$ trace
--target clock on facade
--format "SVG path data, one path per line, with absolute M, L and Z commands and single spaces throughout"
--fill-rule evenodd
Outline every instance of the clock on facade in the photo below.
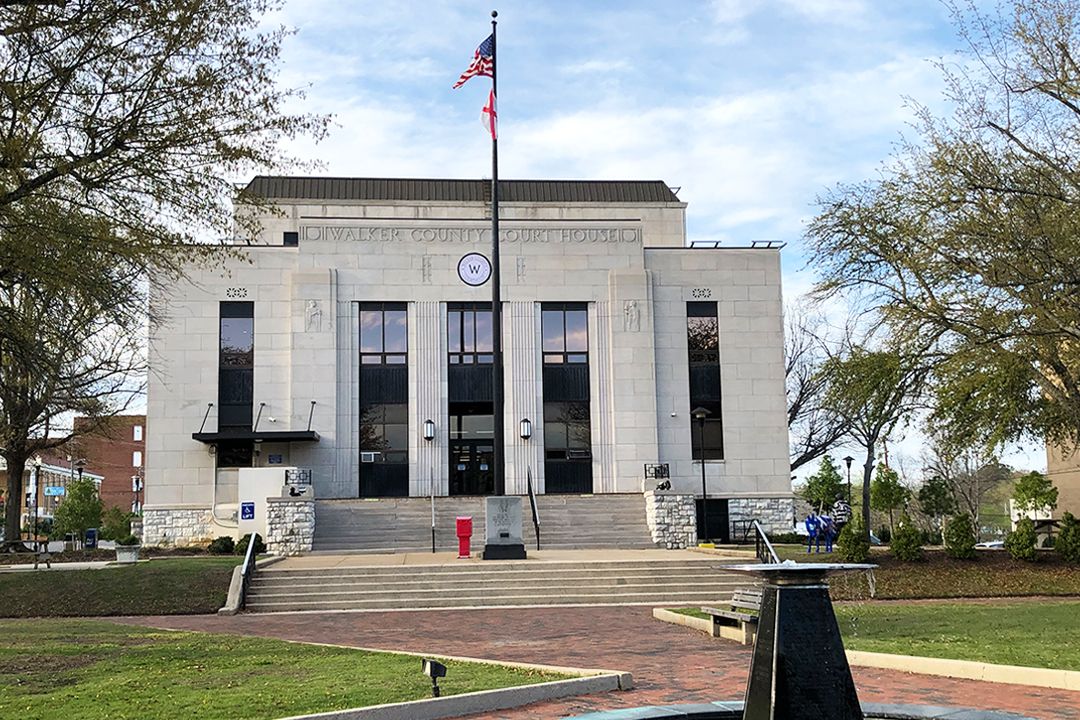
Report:
M 479 253 L 470 253 L 465 255 L 459 260 L 458 267 L 458 274 L 462 281 L 468 285 L 473 286 L 480 286 L 487 282 L 491 275 L 492 269 L 491 264 L 487 257 Z

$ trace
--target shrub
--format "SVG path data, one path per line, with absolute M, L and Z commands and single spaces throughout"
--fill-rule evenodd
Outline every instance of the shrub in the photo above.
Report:
M 838 538 L 836 552 L 843 561 L 854 563 L 865 562 L 869 557 L 869 540 L 866 536 L 861 517 L 853 517 L 851 521 L 845 525 Z
M 1060 525 L 1060 530 L 1055 547 L 1056 551 L 1067 563 L 1080 563 L 1080 521 L 1067 511 L 1063 516 Z
M 135 546 L 140 545 L 140 540 L 137 536 L 129 534 L 116 540 L 116 546 Z
M 948 519 L 945 524 L 944 533 L 945 550 L 950 557 L 958 559 L 974 559 L 976 555 L 975 547 L 976 541 L 973 522 L 971 516 L 966 513 L 960 513 Z
M 1022 518 L 1017 524 L 1017 529 L 1007 534 L 1004 542 L 1005 548 L 1014 559 L 1032 561 L 1036 560 L 1036 535 L 1033 521 L 1028 518 Z
M 890 544 L 892 539 L 892 532 L 890 528 L 886 526 L 881 526 L 878 530 L 877 536 L 883 544 Z
M 230 536 L 223 536 L 214 539 L 209 545 L 207 549 L 212 554 L 231 554 L 235 552 L 235 540 Z
M 907 562 L 922 560 L 923 553 L 921 545 L 922 535 L 921 531 L 915 527 L 910 518 L 905 514 L 898 520 L 896 531 L 891 540 L 890 548 L 892 553 L 897 559 Z
M 774 544 L 797 544 L 804 545 L 806 542 L 806 538 L 794 532 L 787 532 L 783 533 L 775 533 L 769 535 L 769 540 Z
M 131 524 L 132 514 L 114 506 L 105 511 L 102 517 L 102 523 L 100 537 L 103 540 L 116 540 L 131 534 Z
M 252 535 L 250 533 L 243 536 L 235 545 L 235 550 L 236 554 L 245 555 L 251 540 Z M 266 553 L 266 547 L 261 536 L 256 534 L 256 542 L 254 550 L 256 555 Z

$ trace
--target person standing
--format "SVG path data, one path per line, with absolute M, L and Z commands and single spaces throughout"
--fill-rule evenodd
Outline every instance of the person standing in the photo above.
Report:
M 810 514 L 805 518 L 804 525 L 808 535 L 807 555 L 811 553 L 817 539 L 818 534 L 820 530 L 820 520 L 815 511 L 811 509 Z

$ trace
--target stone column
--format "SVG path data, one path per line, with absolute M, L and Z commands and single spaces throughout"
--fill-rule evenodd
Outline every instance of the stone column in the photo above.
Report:
M 409 496 L 428 497 L 431 492 L 431 483 L 434 478 L 436 496 L 448 495 L 448 385 L 446 365 L 447 351 L 444 341 L 446 321 L 444 305 L 435 301 L 409 302 L 408 320 L 409 396 L 409 447 L 410 467 Z M 428 418 L 436 423 L 436 433 L 433 441 L 423 440 L 423 424 Z
M 536 302 L 504 302 L 504 326 L 507 330 L 504 341 L 505 385 L 508 389 L 505 406 L 506 451 L 506 494 L 511 495 L 527 494 L 527 471 L 531 468 L 534 491 L 543 493 L 543 432 L 540 339 L 539 306 Z M 529 441 L 521 440 L 518 424 L 524 417 L 532 422 L 533 436 Z

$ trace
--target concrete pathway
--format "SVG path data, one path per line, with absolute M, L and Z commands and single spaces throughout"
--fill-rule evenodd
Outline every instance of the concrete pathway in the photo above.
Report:
M 476 556 L 460 560 L 454 552 L 377 554 L 373 553 L 327 554 L 317 553 L 288 558 L 274 565 L 274 570 L 291 570 L 406 565 L 459 565 L 478 564 L 489 565 L 502 562 L 615 562 L 651 560 L 660 561 L 707 561 L 716 562 L 718 559 L 733 562 L 753 561 L 753 550 L 721 550 L 705 552 L 682 550 L 645 549 L 641 550 L 586 549 L 570 550 L 529 550 L 527 561 L 485 561 Z
M 92 569 L 101 569 L 118 563 L 114 561 L 61 562 L 53 561 L 49 569 L 44 561 L 40 562 L 36 570 L 41 571 L 79 570 Z M 33 555 L 29 555 L 29 562 L 12 565 L 0 565 L 0 572 L 8 572 L 35 571 L 33 560 Z
M 519 720 L 562 717 L 600 710 L 658 704 L 687 703 L 742 698 L 750 659 L 749 648 L 652 619 L 650 607 L 502 609 L 431 612 L 391 612 L 125 618 L 119 622 L 163 628 L 198 630 L 306 641 L 538 663 L 632 671 L 635 690 L 533 704 L 521 709 L 471 716 L 491 720 Z M 1080 720 L 1080 692 L 959 680 L 856 667 L 854 674 L 862 701 L 966 706 L 986 710 L 1012 711 L 1047 720 Z

